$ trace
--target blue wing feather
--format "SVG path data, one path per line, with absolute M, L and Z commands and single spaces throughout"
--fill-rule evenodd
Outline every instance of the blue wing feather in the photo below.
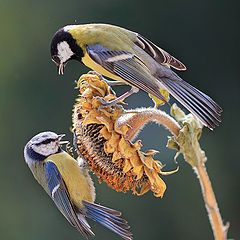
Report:
M 72 203 L 71 202 L 67 188 L 62 176 L 57 167 L 53 162 L 46 162 L 45 166 L 46 166 L 47 177 L 48 183 L 48 187 L 52 198 L 54 202 L 58 208 L 65 217 L 84 237 L 93 236 L 94 234 L 90 229 L 90 227 L 87 222 L 85 218 L 81 215 L 77 215 L 77 214 Z

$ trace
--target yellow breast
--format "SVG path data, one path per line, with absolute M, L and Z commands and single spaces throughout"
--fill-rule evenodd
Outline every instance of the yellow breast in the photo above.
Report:
M 62 153 L 54 154 L 47 158 L 47 161 L 50 161 L 54 163 L 57 167 L 62 176 L 67 188 L 70 195 L 70 199 L 74 204 L 75 205 L 80 208 L 82 207 L 82 200 L 85 200 L 90 202 L 94 202 L 95 198 L 95 192 L 92 181 L 87 171 L 88 170 L 82 169 L 77 165 L 77 161 L 70 156 L 70 155 L 65 152 L 60 152 Z

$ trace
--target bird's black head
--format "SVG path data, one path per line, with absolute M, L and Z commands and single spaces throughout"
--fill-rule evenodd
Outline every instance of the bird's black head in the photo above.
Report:
M 50 52 L 51 50 L 51 57 L 53 62 L 55 62 L 58 68 L 59 74 L 64 72 L 64 68 L 67 62 L 72 59 L 80 61 L 83 56 L 83 51 L 76 41 L 69 32 L 64 28 L 62 28 L 56 32 L 52 39 Z

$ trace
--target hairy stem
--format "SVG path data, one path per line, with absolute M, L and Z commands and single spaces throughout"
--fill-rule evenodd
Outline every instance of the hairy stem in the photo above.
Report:
M 214 234 L 215 240 L 227 240 L 227 235 L 228 225 L 224 225 L 219 211 L 217 203 L 211 183 L 206 170 L 205 163 L 206 159 L 205 152 L 201 150 L 198 140 L 201 134 L 202 124 L 197 121 L 192 115 L 185 115 L 177 106 L 173 106 L 172 110 L 175 117 L 184 126 L 182 129 L 176 120 L 164 112 L 153 108 L 144 108 L 127 111 L 123 118 L 119 119 L 119 125 L 123 125 L 127 124 L 130 128 L 126 135 L 126 139 L 132 140 L 146 123 L 153 121 L 166 127 L 174 136 L 168 141 L 168 147 L 175 149 L 180 153 L 182 153 L 186 162 L 187 162 L 192 166 L 198 177 L 200 182 L 203 197 L 208 214 L 211 226 Z
M 141 109 L 128 110 L 124 116 L 125 117 L 120 118 L 118 123 L 121 127 L 121 125 L 126 125 L 130 126 L 130 128 L 126 135 L 126 139 L 132 140 L 138 133 L 148 122 L 153 121 L 166 127 L 174 136 L 178 135 L 181 128 L 174 118 L 162 111 L 154 108 L 139 108 Z
M 197 167 L 193 167 L 199 179 L 205 204 L 205 206 L 207 210 L 210 222 L 214 234 L 215 240 L 226 240 L 227 236 L 228 224 L 225 226 L 223 223 L 219 210 L 215 196 L 212 187 L 211 182 L 208 176 L 206 168 L 204 163 L 197 165 Z
M 227 236 L 228 224 L 225 226 L 223 223 L 214 193 L 211 183 L 210 179 L 209 179 L 205 165 L 206 159 L 205 152 L 202 150 L 198 141 L 201 135 L 203 125 L 191 114 L 186 115 L 182 110 L 175 105 L 173 105 L 171 111 L 172 114 L 183 126 L 179 133 L 177 137 L 171 137 L 168 142 L 168 147 L 169 147 L 178 151 L 177 156 L 182 153 L 186 162 L 190 164 L 196 173 L 199 179 L 202 191 L 203 197 L 208 214 L 211 226 L 214 234 L 215 240 L 226 240 Z

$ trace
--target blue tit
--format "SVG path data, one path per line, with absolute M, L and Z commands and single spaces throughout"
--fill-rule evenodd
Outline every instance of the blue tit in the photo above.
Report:
M 94 186 L 87 169 L 78 165 L 77 161 L 66 152 L 61 149 L 62 144 L 67 142 L 60 139 L 65 135 L 58 135 L 52 132 L 42 132 L 33 137 L 26 145 L 24 151 L 25 160 L 35 178 L 52 199 L 60 211 L 70 223 L 73 226 L 85 237 L 92 236 L 94 235 L 85 217 L 87 217 L 98 222 L 127 240 L 132 240 L 132 234 L 127 230 L 129 227 L 126 220 L 120 218 L 121 212 L 99 205 L 94 203 L 95 199 L 95 191 Z
M 130 91 L 118 98 L 119 101 L 140 89 L 148 93 L 165 102 L 168 102 L 161 93 L 160 89 L 166 90 L 194 115 L 206 126 L 212 130 L 221 122 L 220 116 L 222 111 L 221 107 L 208 96 L 180 78 L 170 67 L 180 70 L 186 70 L 185 65 L 165 51 L 157 46 L 146 38 L 139 34 L 120 27 L 107 24 L 85 24 L 81 25 L 69 25 L 62 28 L 56 32 L 52 39 L 51 46 L 51 57 L 58 67 L 59 73 L 63 73 L 64 67 L 69 60 L 77 60 L 93 70 L 109 78 L 129 84 L 134 87 Z

